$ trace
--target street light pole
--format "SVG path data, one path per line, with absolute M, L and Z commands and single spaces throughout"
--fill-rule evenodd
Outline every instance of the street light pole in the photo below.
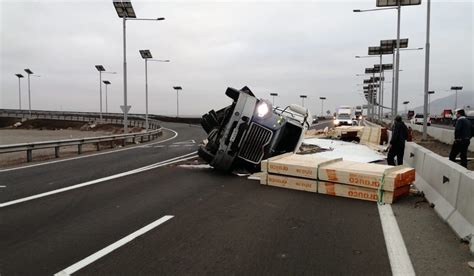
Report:
M 129 109 L 127 101 L 127 72 L 126 51 L 126 16 L 123 16 L 123 75 L 124 95 L 123 93 L 124 99 L 124 104 L 122 110 L 124 114 L 124 121 L 123 119 L 124 125 L 124 134 L 128 133 L 128 113 Z
M 23 109 L 21 107 L 21 78 L 23 78 L 25 77 L 21 74 L 14 74 L 18 77 L 19 89 L 19 110 Z
M 105 110 L 106 108 L 106 114 L 108 114 L 108 85 L 112 84 L 111 83 L 110 81 L 106 80 L 103 81 L 103 82 L 106 86 L 106 105 Z
M 127 103 L 127 72 L 126 51 L 126 20 L 133 20 L 154 21 L 158 21 L 166 19 L 162 17 L 154 19 L 146 19 L 136 18 L 136 14 L 130 1 L 128 0 L 121 0 L 123 1 L 114 0 L 113 4 L 119 17 L 123 19 L 123 75 L 124 81 L 123 79 L 124 87 L 124 105 L 122 106 L 122 110 L 124 114 L 124 133 L 128 133 L 128 112 L 130 108 Z
M 398 98 L 399 84 L 400 54 L 400 33 L 401 11 L 401 0 L 397 0 L 397 29 L 396 50 L 396 60 L 395 67 L 396 65 L 395 76 L 395 82 L 394 87 L 395 91 L 394 102 L 394 109 L 393 113 L 395 117 L 398 113 Z
M 324 107 L 323 109 L 324 100 L 326 100 L 326 97 L 320 97 L 321 101 L 321 117 L 323 117 L 324 116 L 323 111 Z
M 29 69 L 24 69 L 24 70 L 28 75 L 28 93 L 29 109 L 29 116 L 31 119 L 31 97 L 30 80 L 30 75 L 35 74 Z
M 270 93 L 270 94 L 273 98 L 273 104 L 271 105 L 275 106 L 275 101 L 274 103 L 275 97 L 276 96 L 278 96 L 278 93 Z
M 307 98 L 307 95 L 300 95 L 300 97 L 302 100 L 302 107 L 306 107 L 304 105 L 304 99 Z
M 451 90 L 455 90 L 455 106 L 454 108 L 456 111 L 457 107 L 457 97 L 458 91 L 463 89 L 463 87 L 461 86 L 453 86 L 452 85 Z
M 182 90 L 182 87 L 180 86 L 175 86 L 172 88 L 176 90 L 177 100 L 177 119 L 179 116 L 179 96 L 178 94 L 179 90 Z
M 428 114 L 431 114 L 430 104 L 431 105 L 430 95 L 435 93 L 435 91 L 428 91 Z
M 425 69 L 424 92 L 424 100 L 423 111 L 424 115 L 423 122 L 423 128 L 422 139 L 425 140 L 427 139 L 427 131 L 428 115 L 429 109 L 428 111 L 429 97 L 429 72 L 430 50 L 430 17 L 431 1 L 427 0 L 427 19 L 426 34 L 425 57 Z
M 142 57 L 145 61 L 145 89 L 146 107 L 145 126 L 146 131 L 148 132 L 149 127 L 148 114 L 148 81 L 147 64 L 149 60 L 152 61 L 165 62 L 169 62 L 169 60 L 153 60 L 152 57 L 150 50 L 139 50 L 139 52 Z
M 405 106 L 405 114 L 407 114 L 406 117 L 407 115 L 407 119 L 408 117 L 407 106 L 409 103 L 409 101 L 404 101 L 403 103 Z

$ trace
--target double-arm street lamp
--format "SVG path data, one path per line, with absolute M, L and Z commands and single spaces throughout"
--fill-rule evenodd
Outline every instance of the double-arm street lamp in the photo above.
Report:
M 278 93 L 270 93 L 270 96 L 274 97 L 273 98 L 273 106 L 275 106 L 275 97 L 279 96 L 278 95 Z
M 176 90 L 177 100 L 177 116 L 176 116 L 178 119 L 179 115 L 179 99 L 178 92 L 183 89 L 182 88 L 181 86 L 175 86 L 172 88 Z
M 21 74 L 15 74 L 16 77 L 18 77 L 19 89 L 19 110 L 21 110 L 21 78 L 23 78 L 25 77 Z
M 102 124 L 102 73 L 115 74 L 117 73 L 115 72 L 106 72 L 106 71 L 103 65 L 95 65 L 96 68 L 99 72 L 99 82 L 100 100 L 100 121 Z
M 108 111 L 108 91 L 107 93 L 108 89 L 107 90 L 108 86 L 109 84 L 110 86 L 111 82 L 107 80 L 104 80 L 103 83 L 105 84 L 106 90 L 106 94 L 104 95 L 106 95 L 105 99 L 106 101 L 106 105 L 105 107 L 106 111 L 105 111 L 107 115 Z
M 324 107 L 323 109 L 324 100 L 326 100 L 326 97 L 321 97 L 319 98 L 321 101 L 321 117 L 323 117 L 324 116 L 323 111 Z
M 307 98 L 307 95 L 300 95 L 300 97 L 302 100 L 302 106 L 305 107 L 304 104 L 304 99 Z
M 129 20 L 152 21 L 160 21 L 165 19 L 164 17 L 154 18 L 146 19 L 148 18 L 136 18 L 136 14 L 130 1 L 128 0 L 114 0 L 113 4 L 119 17 L 123 19 L 123 72 L 124 94 L 124 104 L 121 108 L 124 113 L 124 133 L 128 133 L 128 112 L 130 108 L 127 103 L 127 74 L 126 51 L 126 21 Z
M 398 105 L 399 72 L 400 64 L 400 57 L 399 53 L 400 47 L 400 33 L 401 11 L 401 6 L 420 5 L 422 0 L 394 0 L 390 1 L 384 0 L 376 0 L 376 6 L 382 8 L 363 10 L 357 9 L 352 12 L 364 12 L 386 10 L 393 9 L 397 9 L 397 35 L 395 49 L 396 47 L 396 55 L 395 66 L 395 70 L 394 92 L 395 98 L 392 115 L 397 113 Z
M 147 65 L 148 61 L 165 62 L 169 62 L 169 60 L 161 60 L 151 59 L 153 58 L 151 53 L 150 50 L 139 50 L 140 54 L 145 61 L 145 89 L 146 107 L 145 124 L 145 128 L 148 133 L 149 126 L 148 117 L 148 80 Z

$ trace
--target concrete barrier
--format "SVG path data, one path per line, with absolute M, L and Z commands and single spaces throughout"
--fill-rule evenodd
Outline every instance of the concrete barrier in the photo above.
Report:
M 466 171 L 468 172 L 461 173 L 461 175 L 458 192 L 455 212 L 449 217 L 447 221 L 461 238 L 465 238 L 470 239 L 471 243 L 471 252 L 474 252 L 474 172 L 470 171 Z
M 433 188 L 433 193 L 429 195 L 425 194 L 431 203 L 435 204 L 434 209 L 440 216 L 445 221 L 452 215 L 455 210 L 459 186 L 461 176 L 461 172 L 466 170 L 466 169 L 455 163 L 434 153 L 430 152 L 425 155 L 423 166 L 423 170 L 419 173 L 424 180 Z
M 404 164 L 411 167 L 415 168 L 416 172 L 419 173 L 423 171 L 423 166 L 424 162 L 425 154 L 431 152 L 423 147 L 413 142 L 407 142 L 405 145 L 404 160 Z
M 468 170 L 456 163 L 450 161 L 446 158 L 440 156 L 415 143 L 408 142 L 405 147 L 404 164 L 412 167 L 416 169 L 416 177 L 415 186 L 424 193 L 425 197 L 429 202 L 434 204 L 434 209 L 444 221 L 448 223 L 459 237 L 470 241 L 470 250 L 474 255 L 474 172 Z
M 431 126 L 430 125 L 427 129 L 427 134 L 437 140 L 443 143 L 451 145 L 454 143 L 454 130 L 452 129 L 448 129 Z M 421 125 L 417 125 L 409 123 L 407 123 L 407 126 L 409 126 L 414 130 L 421 132 L 423 131 L 423 126 Z M 470 141 L 470 145 L 468 149 L 469 151 L 474 152 L 474 139 L 473 137 Z

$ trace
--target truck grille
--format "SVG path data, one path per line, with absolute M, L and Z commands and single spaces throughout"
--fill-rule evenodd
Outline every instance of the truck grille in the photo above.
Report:
M 264 147 L 269 144 L 271 139 L 273 135 L 272 131 L 266 128 L 251 122 L 248 132 L 243 140 L 242 146 L 239 153 L 239 157 L 243 159 L 252 163 L 257 164 L 260 162 L 264 155 Z

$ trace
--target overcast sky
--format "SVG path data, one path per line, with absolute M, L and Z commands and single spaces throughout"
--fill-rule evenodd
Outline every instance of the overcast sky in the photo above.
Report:
M 165 21 L 127 21 L 128 98 L 132 113 L 145 112 L 144 60 L 139 55 L 139 49 L 149 49 L 156 59 L 170 59 L 171 63 L 149 62 L 149 113 L 176 115 L 176 94 L 172 86 L 179 85 L 184 88 L 180 93 L 180 115 L 198 115 L 228 105 L 231 100 L 224 95 L 226 87 L 240 88 L 246 85 L 259 97 L 270 98 L 269 93 L 274 92 L 280 95 L 276 100 L 276 105 L 301 104 L 300 94 L 309 95 L 304 104 L 314 113 L 320 114 L 321 102 L 318 97 L 327 96 L 324 109 L 333 111 L 337 105 L 359 105 L 364 103 L 361 84 L 364 77 L 355 76 L 379 62 L 378 58 L 355 59 L 355 55 L 367 55 L 367 46 L 378 46 L 381 39 L 396 39 L 396 10 L 360 13 L 352 13 L 353 9 L 375 9 L 375 0 L 355 1 L 143 1 L 133 0 L 133 5 L 137 16 L 143 18 L 166 17 Z M 0 0 L 0 56 L 1 108 L 18 108 L 18 80 L 14 74 L 19 73 L 26 75 L 23 69 L 28 68 L 41 77 L 31 78 L 32 109 L 52 110 L 99 111 L 99 74 L 94 65 L 99 64 L 118 74 L 104 74 L 102 78 L 111 81 L 108 91 L 109 112 L 119 112 L 123 101 L 123 66 L 122 21 L 118 17 L 111 0 L 79 1 L 16 1 Z M 473 22 L 473 1 L 432 1 L 430 90 L 436 91 L 433 99 L 447 96 L 452 85 L 464 86 L 463 93 L 473 93 Z M 407 100 L 417 106 L 423 103 L 424 66 L 424 51 L 405 51 L 401 53 L 400 102 Z M 422 5 L 402 8 L 401 38 L 409 38 L 409 48 L 425 47 L 426 0 L 422 0 Z M 27 80 L 21 80 L 23 110 L 28 107 Z M 386 104 L 390 103 L 391 84 L 386 84 Z M 392 63 L 392 56 L 386 56 L 383 63 Z M 105 112 L 105 87 L 103 92 Z M 385 75 L 391 80 L 391 72 Z

